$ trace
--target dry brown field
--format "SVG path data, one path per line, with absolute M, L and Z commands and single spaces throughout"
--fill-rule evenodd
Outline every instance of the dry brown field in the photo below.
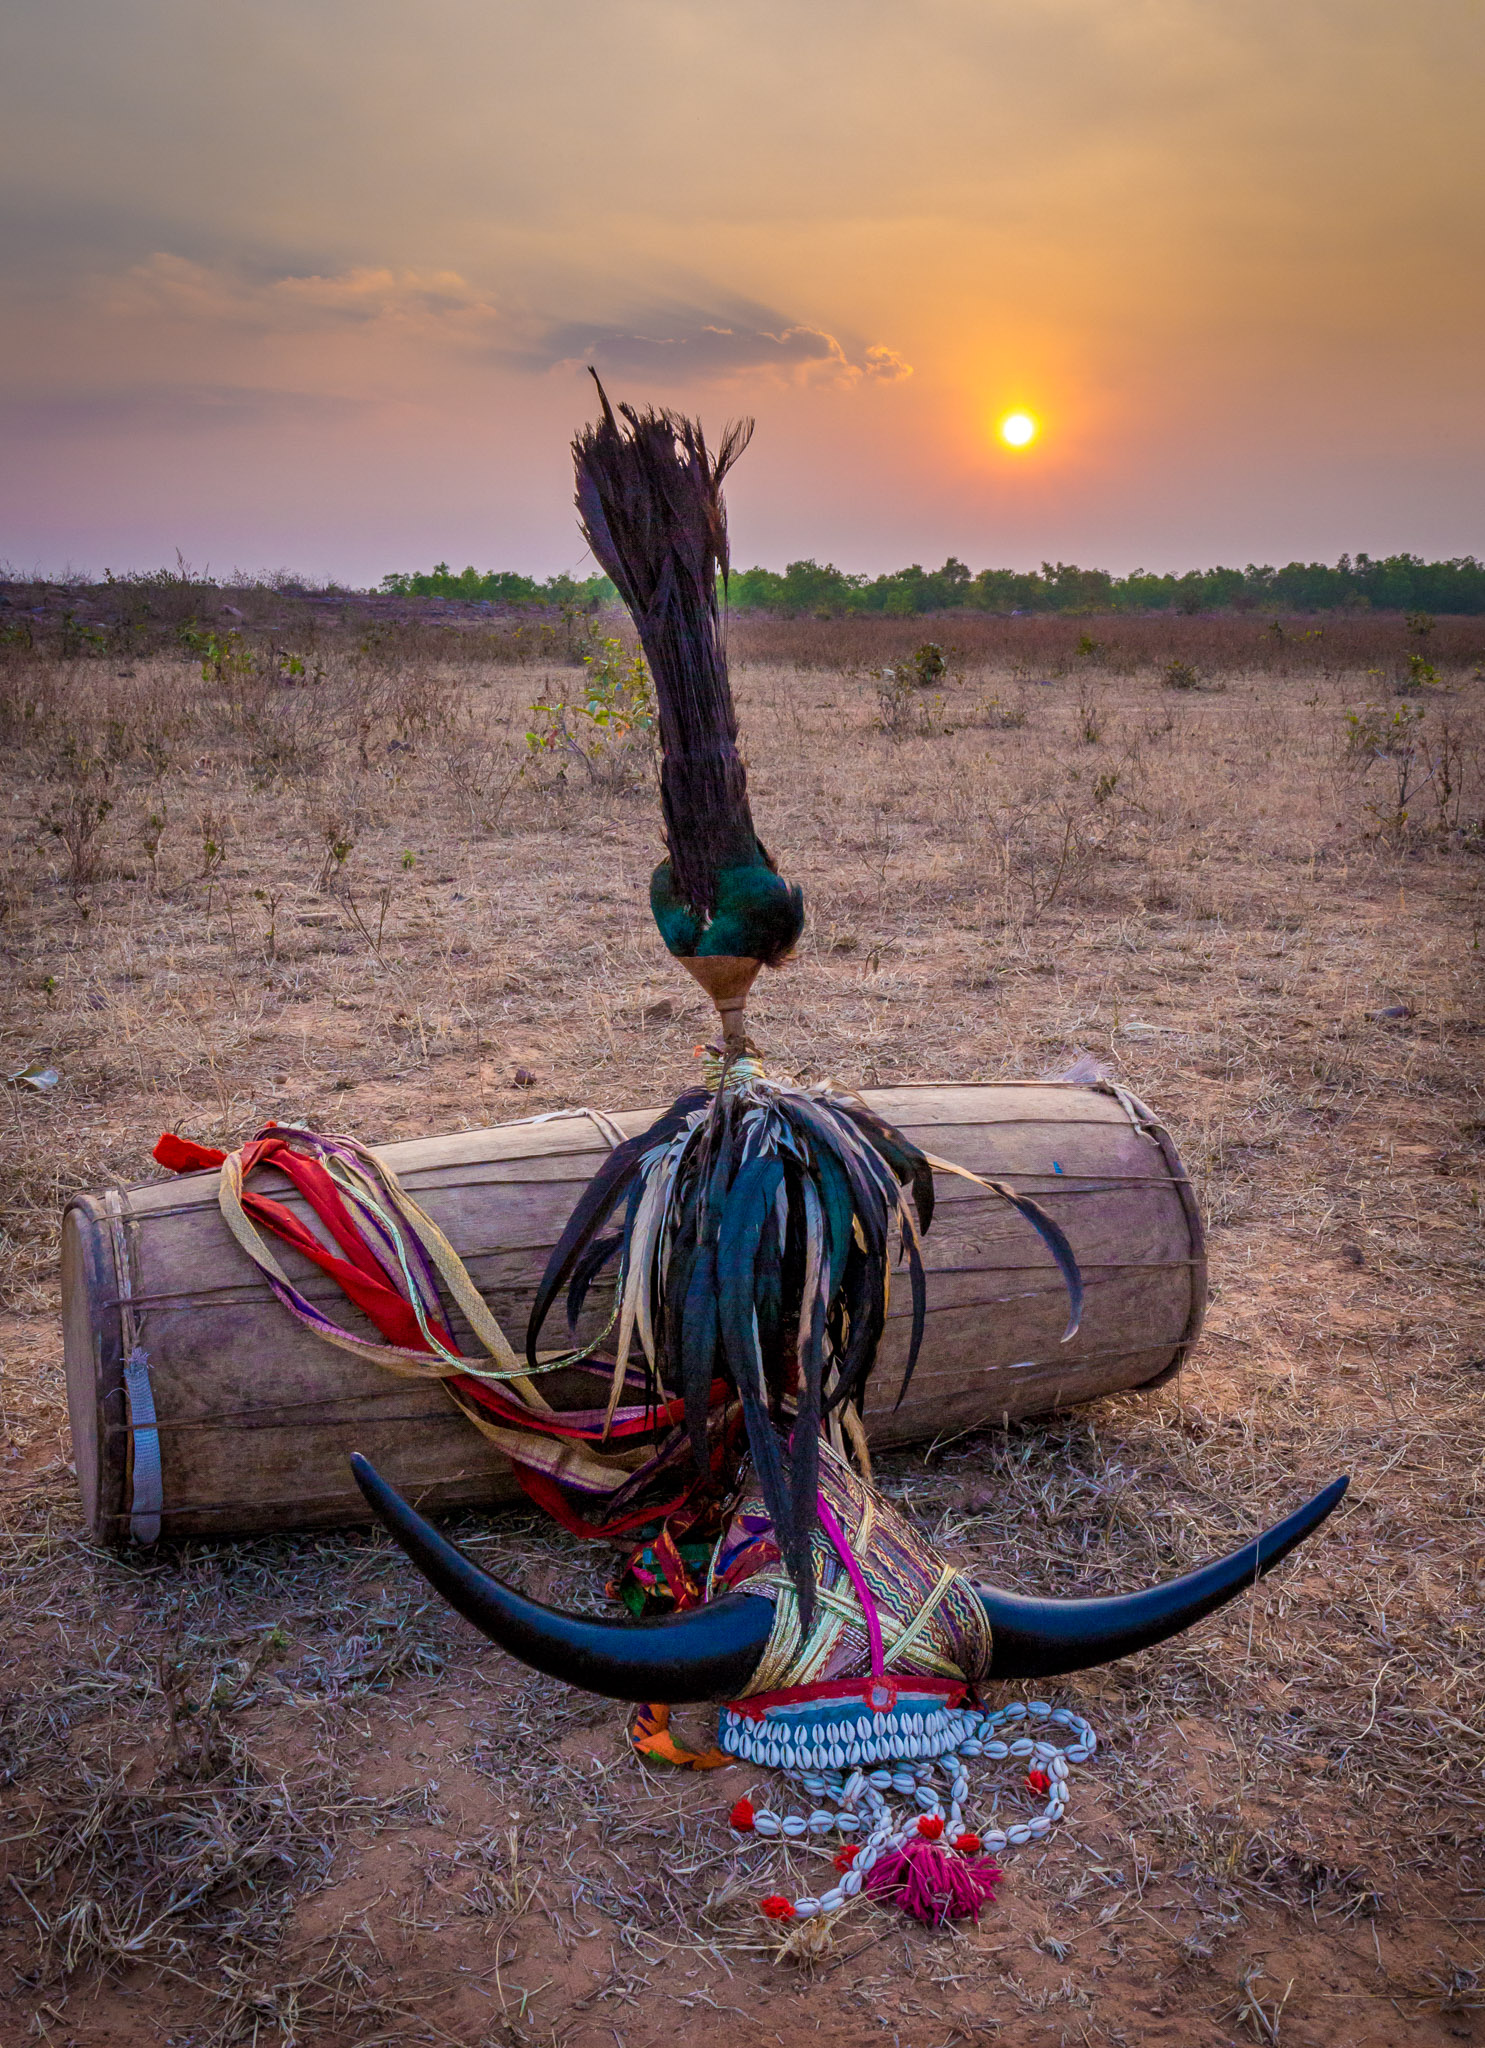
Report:
M 733 648 L 759 826 L 811 909 L 800 957 L 757 991 L 754 1030 L 778 1069 L 853 1084 L 1041 1075 L 1088 1051 L 1158 1109 L 1197 1178 L 1212 1237 L 1213 1308 L 1193 1361 L 1167 1386 L 885 1462 L 888 1487 L 946 1546 L 1006 1586 L 1067 1592 L 1133 1588 L 1225 1551 L 1343 1470 L 1354 1480 L 1341 1514 L 1257 1593 L 1176 1642 L 1048 1691 L 1093 1719 L 1103 1743 L 1060 1830 L 1007 1858 L 1008 1881 L 978 1927 L 932 1932 L 868 1904 L 851 1907 L 817 1957 L 790 1955 L 755 1908 L 770 1871 L 724 1824 L 749 1774 L 663 1775 L 627 1755 L 621 1711 L 517 1668 L 444 1610 L 391 1547 L 361 1531 L 111 1555 L 84 1542 L 69 1455 L 54 1272 L 58 1210 L 71 1191 L 146 1177 L 160 1130 L 236 1144 L 271 1117 L 387 1140 L 582 1104 L 658 1106 L 692 1077 L 703 1014 L 649 926 L 643 886 L 658 849 L 657 807 L 643 750 L 532 757 L 527 706 L 576 691 L 561 633 L 416 620 L 227 595 L 249 617 L 220 677 L 158 636 L 128 647 L 16 634 L 0 672 L 2 1069 L 53 1068 L 56 1086 L 1 1085 L 0 2040 L 96 2048 L 412 2044 L 1065 2044 L 1383 2048 L 1485 2039 L 1482 1182 L 1485 1128 L 1481 993 L 1484 621 L 1443 621 L 1424 644 L 1399 621 L 1317 622 L 1062 620 L 988 622 L 740 622 Z M 526 1514 L 461 1522 L 479 1556 L 548 1599 L 591 1594 L 607 1562 Z M 918 692 L 875 674 L 932 634 L 951 658 L 942 686 Z M 1409 696 L 1393 688 L 1421 643 L 1435 673 Z

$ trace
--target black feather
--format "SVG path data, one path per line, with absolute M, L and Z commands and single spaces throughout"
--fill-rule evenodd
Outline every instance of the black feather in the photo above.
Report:
M 569 1332 L 575 1339 L 577 1324 L 590 1287 L 600 1271 L 620 1250 L 624 1242 L 624 1234 L 620 1232 L 591 1241 L 575 1263 L 568 1289 L 566 1311 Z
M 935 1190 L 932 1168 L 926 1156 L 899 1131 L 880 1117 L 865 1104 L 854 1098 L 834 1098 L 832 1107 L 858 1127 L 877 1151 L 887 1160 L 899 1180 L 911 1186 L 921 1232 L 926 1233 L 931 1226 L 934 1212 Z
M 619 406 L 622 426 L 594 372 L 604 416 L 575 437 L 576 500 L 585 537 L 634 619 L 656 688 L 662 753 L 661 792 L 675 891 L 704 919 L 716 909 L 716 878 L 721 869 L 752 864 L 762 855 L 749 808 L 717 596 L 718 576 L 725 582 L 730 567 L 721 483 L 752 435 L 751 420 L 729 425 L 714 456 L 698 424 L 670 411 Z
M 650 1128 L 614 1148 L 582 1194 L 548 1260 L 532 1306 L 526 1334 L 527 1362 L 535 1368 L 540 1331 L 559 1293 L 568 1282 L 587 1245 L 602 1228 L 650 1148 L 676 1135 L 690 1116 L 710 1099 L 703 1089 L 687 1091 Z
M 717 1259 L 715 1243 L 708 1242 L 691 1248 L 691 1262 L 682 1303 L 679 1342 L 680 1377 L 688 1433 L 697 1470 L 705 1471 L 709 1457 L 707 1422 L 718 1341 L 718 1314 Z
M 817 1521 L 818 1441 L 823 1419 L 848 1401 L 861 1406 L 883 1332 L 894 1231 L 913 1289 L 912 1333 L 904 1385 L 911 1376 L 923 1330 L 927 1294 L 913 1213 L 931 1218 L 931 1187 L 923 1189 L 923 1155 L 889 1124 L 841 1100 L 750 1077 L 723 1085 L 703 1118 L 694 1114 L 709 1098 L 694 1093 L 604 1162 L 553 1253 L 533 1313 L 533 1332 L 562 1284 L 575 1321 L 592 1281 L 618 1249 L 624 1274 L 638 1211 L 667 1141 L 693 1122 L 674 1170 L 649 1280 L 655 1356 L 646 1359 L 646 1400 L 681 1395 L 685 1426 L 676 1439 L 702 1475 L 711 1473 L 711 1384 L 721 1374 L 738 1395 L 753 1472 L 807 1619 L 814 1599 L 811 1539 Z M 804 1293 L 809 1241 L 806 1189 L 821 1218 L 823 1268 L 807 1302 Z M 622 1200 L 626 1210 L 618 1232 L 604 1227 Z M 720 1473 L 717 1492 L 728 1491 L 738 1474 Z
M 1002 1182 L 988 1182 L 989 1186 L 1012 1206 L 1037 1230 L 1052 1253 L 1069 1296 L 1069 1320 L 1060 1341 L 1069 1342 L 1080 1326 L 1084 1295 L 1084 1288 L 1080 1268 L 1068 1238 L 1053 1218 L 1032 1198 L 1020 1194 Z

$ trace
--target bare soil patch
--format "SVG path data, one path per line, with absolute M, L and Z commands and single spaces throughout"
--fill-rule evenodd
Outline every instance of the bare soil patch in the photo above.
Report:
M 1123 1589 L 1188 1567 L 1273 1519 L 1341 1469 L 1355 1478 L 1344 1512 L 1260 1593 L 1172 1645 L 1049 1691 L 1088 1714 L 1104 1739 L 1065 1826 L 1018 1856 L 980 1928 L 939 1933 L 857 1906 L 812 1964 L 784 1958 L 755 1901 L 783 1877 L 724 1825 L 750 1775 L 658 1776 L 627 1756 L 620 1710 L 525 1674 L 446 1613 L 389 1547 L 361 1533 L 107 1556 L 81 1541 L 68 1450 L 53 1269 L 57 1210 L 71 1190 L 144 1177 L 160 1129 L 235 1144 L 271 1115 L 382 1140 L 575 1105 L 658 1106 L 690 1079 L 704 1016 L 650 930 L 643 887 L 659 846 L 643 749 L 535 760 L 526 707 L 581 680 L 570 659 L 450 662 L 436 635 L 393 620 L 390 636 L 321 625 L 305 669 L 15 651 L 0 680 L 8 762 L 0 837 L 0 1049 L 61 1079 L 0 1089 L 4 1279 L 0 1587 L 0 2039 L 65 2044 L 680 2043 L 1266 2043 L 1302 2048 L 1471 2041 L 1485 2032 L 1480 1598 L 1483 1429 L 1480 683 L 1465 660 L 1403 700 L 1365 667 L 1218 670 L 1172 690 L 1176 637 L 1122 665 L 1067 651 L 1056 676 L 979 651 L 931 691 L 883 691 L 884 645 L 829 667 L 758 647 L 737 675 L 759 826 L 810 900 L 801 958 L 756 992 L 756 1029 L 778 1067 L 853 1083 L 1038 1075 L 1090 1050 L 1158 1108 L 1199 1177 L 1212 1237 L 1215 1304 L 1195 1361 L 1167 1388 L 887 1462 L 888 1484 L 942 1541 L 1007 1585 L 1063 1591 Z M 461 1526 L 482 1557 L 549 1598 L 594 1585 L 608 1564 L 532 1518 L 504 1514 Z M 1357 747 L 1346 711 L 1416 709 L 1417 776 L 1400 802 L 1397 753 Z M 1432 769 L 1453 733 L 1449 796 Z

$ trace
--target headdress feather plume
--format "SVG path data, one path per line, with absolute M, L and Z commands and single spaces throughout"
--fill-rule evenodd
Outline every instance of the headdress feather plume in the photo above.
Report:
M 752 420 L 729 423 L 714 454 L 699 424 L 667 410 L 612 407 L 595 371 L 602 417 L 574 440 L 577 507 L 589 545 L 630 611 L 654 680 L 659 714 L 662 798 L 669 871 L 657 876 L 656 915 L 668 945 L 684 957 L 723 950 L 719 942 L 706 946 L 707 925 L 744 901 L 750 916 L 725 921 L 718 935 L 733 952 L 774 964 L 792 947 L 802 923 L 802 899 L 778 880 L 753 826 L 729 680 L 718 589 L 730 567 L 722 482 L 752 437 Z

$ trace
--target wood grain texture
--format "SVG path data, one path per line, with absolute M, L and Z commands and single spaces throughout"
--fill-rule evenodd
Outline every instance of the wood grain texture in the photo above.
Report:
M 136 1331 L 150 1358 L 164 1469 L 163 1534 L 232 1536 L 368 1520 L 345 1458 L 360 1449 L 402 1490 L 430 1511 L 518 1499 L 508 1464 L 464 1421 L 438 1386 L 397 1377 L 319 1340 L 285 1312 L 221 1221 L 213 1172 L 74 1199 L 63 1220 L 62 1284 L 67 1380 L 78 1476 L 89 1533 L 116 1542 L 128 1528 L 130 1439 L 121 1370 Z M 1065 1228 L 1084 1272 L 1086 1299 L 1081 1331 L 1065 1346 L 1066 1295 L 1037 1235 L 996 1198 L 950 1175 L 938 1175 L 938 1212 L 924 1247 L 930 1308 L 924 1345 L 908 1397 L 895 1407 L 909 1324 L 907 1281 L 894 1295 L 866 1415 L 873 1444 L 923 1443 L 1155 1381 L 1177 1368 L 1200 1328 L 1207 1277 L 1199 1216 L 1171 1141 L 1130 1097 L 1066 1083 L 902 1087 L 865 1091 L 865 1099 L 927 1150 L 1035 1196 Z M 408 1141 L 377 1150 L 453 1243 L 506 1332 L 519 1344 L 538 1276 L 576 1198 L 608 1149 L 592 1120 L 577 1117 Z M 375 1334 L 331 1281 L 274 1241 L 290 1277 L 348 1327 Z M 254 1182 L 307 1214 L 280 1175 L 264 1172 Z M 655 1110 L 615 1116 L 626 1135 L 647 1127 Z M 562 1375 L 543 1382 L 548 1398 L 564 1406 Z M 456 1315 L 460 1345 L 475 1349 Z

